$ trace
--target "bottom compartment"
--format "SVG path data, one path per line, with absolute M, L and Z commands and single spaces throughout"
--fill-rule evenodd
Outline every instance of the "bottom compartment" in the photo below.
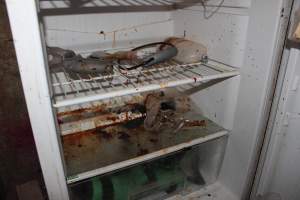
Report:
M 214 183 L 217 179 L 218 174 L 222 163 L 227 142 L 227 135 L 219 138 L 165 156 L 120 170 L 69 185 L 71 196 L 73 200 L 135 200 L 139 199 L 146 200 L 157 200 L 170 198 L 176 195 L 185 196 L 191 193 L 198 191 L 205 186 Z

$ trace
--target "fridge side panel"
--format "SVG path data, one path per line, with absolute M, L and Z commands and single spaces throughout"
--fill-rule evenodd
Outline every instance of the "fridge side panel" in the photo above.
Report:
M 238 78 L 231 79 L 199 92 L 195 95 L 199 105 L 206 115 L 223 126 L 232 130 L 229 138 L 229 142 L 219 180 L 222 184 L 228 188 L 240 198 L 248 193 L 249 185 L 252 179 L 259 148 L 264 131 L 267 122 L 273 91 L 279 65 L 278 62 L 282 52 L 284 38 L 281 34 L 285 32 L 287 21 L 288 13 L 283 13 L 283 0 L 268 0 L 266 1 L 252 1 L 245 7 L 230 7 L 222 8 L 214 16 L 207 20 L 203 19 L 203 9 L 194 7 L 181 11 L 176 11 L 175 30 L 175 35 L 180 36 L 184 36 L 205 44 L 209 47 L 209 53 L 214 58 L 240 68 L 241 76 Z
M 241 82 L 240 86 L 234 126 L 230 138 L 220 179 L 221 182 L 232 190 L 241 197 L 247 198 L 256 166 L 257 159 L 268 118 L 273 95 L 274 85 L 276 79 L 283 47 L 284 37 L 281 37 L 285 31 L 283 23 L 287 24 L 286 20 L 281 20 L 289 15 L 282 12 L 283 5 L 283 1 L 279 0 L 270 0 L 266 1 L 252 1 L 252 5 L 249 11 L 249 21 L 248 32 L 244 63 L 241 72 Z
M 248 8 L 245 7 L 241 8 L 226 8 L 222 7 L 219 12 L 214 15 L 209 19 L 204 19 L 204 14 L 201 6 L 193 6 L 192 8 L 188 8 L 177 11 L 174 11 L 174 35 L 178 37 L 184 37 L 203 44 L 207 47 L 209 58 L 217 60 L 238 68 L 243 68 L 243 61 L 245 53 L 245 48 L 247 36 L 248 16 Z M 227 129 L 232 130 L 237 98 L 240 79 L 240 77 L 235 77 L 227 80 L 221 80 L 219 83 L 205 87 L 195 88 L 192 97 L 205 116 L 207 116 L 212 120 Z
M 45 62 L 43 51 L 41 31 L 40 31 L 36 4 L 35 0 L 22 1 L 14 0 L 6 0 L 12 32 L 14 39 L 14 43 L 25 96 L 36 146 L 48 194 L 50 199 L 54 199 L 65 200 L 69 199 L 64 170 L 59 143 L 58 144 L 59 138 L 57 135 L 55 118 L 53 114 L 50 91 L 48 87 L 48 83 L 46 69 L 47 64 Z

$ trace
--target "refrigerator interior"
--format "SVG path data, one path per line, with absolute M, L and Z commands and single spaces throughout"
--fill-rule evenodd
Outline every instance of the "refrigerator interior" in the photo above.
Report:
M 193 85 L 182 86 L 177 88 L 185 91 L 197 112 L 198 119 L 207 120 L 208 126 L 212 123 L 212 129 L 221 134 L 211 138 L 211 140 L 228 136 L 228 143 L 224 151 L 225 155 L 223 162 L 217 162 L 221 169 L 215 174 L 218 180 L 210 185 L 206 185 L 208 191 L 214 191 L 212 198 L 221 198 L 239 199 L 246 186 L 252 159 L 255 154 L 255 147 L 261 123 L 262 112 L 272 69 L 272 58 L 273 52 L 267 49 L 275 47 L 281 1 L 272 2 L 269 6 L 270 1 L 259 2 L 228 0 L 218 9 L 219 1 L 215 0 L 208 1 L 208 11 L 204 12 L 203 6 L 195 1 L 179 1 L 174 10 L 173 1 L 159 1 L 145 1 L 142 6 L 136 6 L 126 1 L 119 4 L 117 0 L 110 4 L 104 1 L 100 1 L 100 6 L 92 2 L 79 4 L 72 1 L 68 4 L 61 1 L 40 1 L 41 11 L 41 20 L 45 39 L 47 46 L 59 47 L 72 50 L 84 56 L 98 50 L 115 51 L 129 49 L 151 42 L 163 41 L 167 38 L 172 36 L 181 37 L 204 44 L 208 49 L 208 58 L 218 61 L 218 65 L 223 66 L 222 63 L 234 70 L 234 74 L 229 74 L 217 79 L 209 79 Z M 56 101 L 63 100 L 55 105 L 58 114 L 71 112 L 78 110 L 98 107 L 104 104 L 108 106 L 110 100 L 97 101 L 87 100 L 83 103 L 64 101 L 64 97 L 58 97 Z M 140 95 L 135 91 L 134 95 L 115 97 L 112 105 L 122 102 L 127 98 L 139 102 Z M 154 159 L 157 155 L 120 166 L 124 168 Z M 186 149 L 195 144 L 191 144 L 169 151 L 172 153 Z M 203 16 L 216 8 L 217 12 L 211 17 L 207 19 Z M 53 93 L 64 93 L 63 89 L 53 87 Z M 258 35 L 254 30 L 260 26 L 265 26 Z M 259 37 L 264 40 L 265 46 L 255 39 Z M 107 174 L 111 169 L 102 169 L 101 174 Z M 49 75 L 51 81 L 55 82 L 59 78 Z M 71 129 L 76 130 L 77 124 L 70 124 Z M 72 180 L 75 175 L 71 173 L 67 180 Z M 83 181 L 92 176 L 84 176 L 79 181 Z M 270 9 L 269 14 L 263 14 L 266 8 Z M 240 79 L 239 72 L 243 75 L 245 79 Z M 266 16 L 260 24 L 261 16 Z M 86 124 L 80 126 L 80 132 Z M 204 140 L 199 143 L 206 144 Z M 61 86 L 58 81 L 56 86 Z M 146 92 L 158 90 L 154 89 Z M 76 93 L 71 95 L 76 97 Z M 66 148 L 62 144 L 62 149 Z M 98 171 L 95 175 L 100 175 Z

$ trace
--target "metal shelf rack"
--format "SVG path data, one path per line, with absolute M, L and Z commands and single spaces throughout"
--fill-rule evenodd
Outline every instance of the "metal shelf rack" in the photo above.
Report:
M 173 10 L 179 7 L 185 7 L 193 5 L 199 3 L 199 1 L 193 1 L 187 2 L 184 0 L 120 0 L 116 1 L 100 0 L 91 0 L 77 1 L 55 0 L 40 0 L 40 13 L 43 15 L 60 15 L 84 13 L 97 13 L 114 12 L 127 11 L 125 12 L 135 11 L 133 12 L 140 11 L 162 11 Z
M 239 71 L 234 68 L 224 64 L 211 60 L 205 63 L 180 64 L 172 60 L 165 63 L 159 64 L 147 69 L 123 72 L 119 70 L 117 65 L 113 73 L 109 75 L 89 75 L 90 78 L 83 78 L 77 73 L 78 78 L 74 79 L 70 78 L 70 74 L 64 70 L 61 72 L 52 73 L 53 98 L 54 101 L 53 106 L 57 108 L 85 103 L 95 101 L 128 95 L 168 88 L 190 84 L 200 83 L 218 79 L 226 78 L 239 75 Z

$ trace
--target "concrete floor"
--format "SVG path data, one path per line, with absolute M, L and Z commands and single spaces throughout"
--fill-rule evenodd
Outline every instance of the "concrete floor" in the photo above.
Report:
M 5 199 L 13 200 L 17 199 L 16 186 L 32 180 L 38 180 L 42 188 L 44 188 L 41 172 L 35 147 L 34 141 L 28 116 L 21 82 L 16 59 L 14 49 L 12 37 L 10 31 L 4 0 L 0 0 L 0 134 L 0 177 L 4 185 L 6 198 L 2 197 L 3 193 L 0 187 L 0 200 Z

